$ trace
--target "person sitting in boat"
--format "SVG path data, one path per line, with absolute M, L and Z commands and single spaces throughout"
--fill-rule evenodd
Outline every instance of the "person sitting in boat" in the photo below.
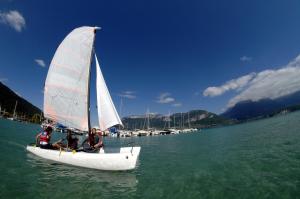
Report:
M 100 133 L 97 133 L 95 128 L 93 128 L 88 134 L 88 138 L 82 143 L 83 149 L 83 151 L 90 153 L 94 153 L 98 151 L 99 151 L 100 148 L 104 146 L 102 141 L 102 137 Z
M 49 127 L 46 127 L 44 131 L 36 135 L 36 144 L 37 146 L 39 142 L 39 144 L 40 148 L 45 149 L 57 149 L 60 147 L 56 144 L 58 143 L 51 144 L 50 141 L 52 133 L 53 130 L 51 126 L 47 126 Z
M 99 149 L 102 147 L 103 147 L 103 143 L 101 134 L 96 132 L 96 128 L 92 128 L 91 133 L 89 133 L 89 143 L 92 148 Z
M 69 148 L 73 150 L 79 149 L 78 148 L 78 138 L 72 136 L 72 131 L 68 129 L 67 132 L 67 136 L 66 140 L 67 138 L 68 148 Z

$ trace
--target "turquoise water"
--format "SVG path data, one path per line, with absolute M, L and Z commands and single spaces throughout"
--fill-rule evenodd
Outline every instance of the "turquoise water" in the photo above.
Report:
M 25 124 L 0 119 L 0 149 L 1 153 L 0 170 L 0 198 L 123 198 L 238 198 L 300 198 L 300 111 L 283 116 L 227 127 L 203 130 L 199 133 L 184 134 L 167 136 L 129 138 L 118 139 L 105 139 L 106 145 L 124 145 L 130 142 L 134 142 L 142 147 L 137 169 L 129 172 L 106 172 L 69 166 L 41 159 L 25 152 L 26 144 L 33 141 L 34 136 L 39 129 L 37 125 Z

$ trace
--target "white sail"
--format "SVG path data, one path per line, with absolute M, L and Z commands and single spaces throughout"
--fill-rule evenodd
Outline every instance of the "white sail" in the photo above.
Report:
M 96 55 L 95 54 L 96 65 L 97 77 L 96 84 L 97 90 L 96 88 L 97 93 L 97 97 L 98 117 L 100 130 L 104 131 L 105 130 L 115 125 L 119 124 L 123 126 L 122 122 L 118 114 L 114 105 L 107 87 L 102 73 L 100 69 L 100 66 L 97 59 Z
M 44 97 L 44 111 L 45 117 L 53 120 L 66 126 L 76 128 L 87 132 L 89 124 L 89 82 L 91 59 L 96 28 L 92 27 L 79 27 L 81 28 L 74 29 L 62 42 L 59 46 L 51 62 L 47 77 L 45 84 Z

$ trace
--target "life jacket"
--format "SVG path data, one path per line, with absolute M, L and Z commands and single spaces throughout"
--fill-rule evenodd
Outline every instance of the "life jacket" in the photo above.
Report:
M 47 134 L 49 133 L 45 131 L 41 133 L 40 138 L 40 145 L 45 145 L 49 144 L 50 138 L 49 134 Z

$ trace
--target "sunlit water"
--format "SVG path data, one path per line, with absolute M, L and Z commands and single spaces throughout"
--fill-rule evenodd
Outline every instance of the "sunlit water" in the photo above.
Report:
M 163 136 L 127 138 L 120 139 L 116 138 L 105 138 L 105 146 L 124 146 L 128 143 L 132 142 L 142 147 L 137 169 L 133 171 L 121 172 L 106 172 L 69 166 L 42 159 L 26 152 L 25 148 L 26 144 L 32 142 L 40 126 L 15 122 L 0 119 L 0 198 L 116 198 L 120 199 L 129 198 L 229 198 L 300 198 L 300 111 L 288 115 L 227 127 L 204 130 L 197 133 Z

